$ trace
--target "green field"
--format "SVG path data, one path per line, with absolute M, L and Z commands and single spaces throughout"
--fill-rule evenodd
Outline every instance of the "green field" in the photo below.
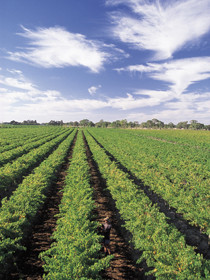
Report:
M 34 127 L 28 126 L 16 128 L 0 128 L 0 195 L 1 199 L 0 218 L 0 270 L 5 276 L 16 261 L 17 253 L 24 250 L 24 241 L 28 236 L 30 228 L 37 218 L 38 213 L 45 201 L 47 194 L 56 178 L 72 146 L 71 155 L 63 189 L 63 196 L 59 206 L 56 231 L 53 235 L 54 242 L 51 248 L 41 253 L 40 257 L 44 260 L 44 279 L 100 279 L 100 272 L 107 268 L 112 257 L 101 257 L 101 237 L 97 232 L 98 223 L 93 218 L 94 201 L 88 162 L 86 153 L 87 145 L 91 152 L 94 161 L 114 201 L 126 228 L 132 235 L 132 243 L 142 254 L 138 261 L 146 260 L 147 266 L 151 268 L 149 272 L 159 279 L 209 279 L 209 257 L 208 237 L 210 233 L 209 219 L 210 215 L 210 132 L 206 131 L 172 130 L 149 130 L 111 129 L 93 128 L 79 129 L 63 127 L 38 126 Z

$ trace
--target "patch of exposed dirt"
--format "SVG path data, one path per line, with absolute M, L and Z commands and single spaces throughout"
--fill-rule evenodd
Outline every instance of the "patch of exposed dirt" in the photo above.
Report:
M 39 254 L 44 251 L 48 250 L 53 242 L 52 235 L 56 228 L 57 217 L 55 215 L 59 213 L 59 205 L 61 201 L 62 197 L 62 191 L 64 184 L 67 170 L 69 166 L 69 162 L 71 158 L 74 145 L 76 141 L 76 134 L 74 139 L 64 163 L 61 168 L 57 176 L 57 181 L 53 183 L 50 189 L 46 194 L 46 199 L 44 204 L 37 214 L 35 223 L 32 227 L 30 234 L 24 245 L 26 246 L 27 250 L 18 254 L 16 261 L 16 267 L 11 271 L 9 275 L 5 276 L 4 280 L 17 280 L 21 279 L 34 280 L 41 280 L 44 272 L 43 266 L 44 262 L 39 258 Z
M 155 279 L 151 276 L 146 277 L 144 273 L 148 271 L 147 265 L 142 263 L 138 266 L 135 261 L 137 260 L 141 253 L 133 249 L 132 245 L 129 244 L 129 240 L 131 239 L 131 234 L 125 230 L 122 226 L 123 222 L 120 217 L 118 210 L 116 208 L 115 203 L 108 189 L 107 188 L 105 180 L 102 177 L 99 171 L 97 164 L 94 160 L 91 152 L 84 135 L 83 136 L 86 148 L 86 152 L 90 168 L 91 178 L 91 182 L 94 189 L 94 198 L 96 206 L 94 213 L 95 219 L 102 224 L 106 216 L 110 217 L 111 222 L 112 226 L 110 237 L 111 242 L 110 243 L 111 252 L 114 256 L 113 260 L 110 263 L 110 267 L 103 272 L 102 275 L 103 279 L 117 280 L 130 279 L 149 279 Z
M 40 165 L 40 164 L 43 159 L 41 156 L 39 161 L 38 159 L 34 164 L 32 164 L 25 170 L 20 178 L 18 178 L 11 184 L 9 188 L 2 189 L 0 193 L 0 206 L 2 205 L 1 202 L 2 199 L 5 198 L 9 199 L 10 197 L 17 188 L 19 184 L 21 184 L 24 178 L 25 177 L 32 172 L 33 169 Z M 47 158 L 52 152 L 54 150 L 59 146 L 60 142 L 54 146 L 45 154 L 45 158 Z M 65 138 L 66 138 L 69 136 L 67 135 Z M 16 159 L 13 160 L 17 160 L 17 157 Z M 4 166 L 3 164 L 2 168 Z
M 157 194 L 148 186 L 147 186 L 129 170 L 123 165 L 108 151 L 104 147 L 94 136 L 90 134 L 96 142 L 105 152 L 109 158 L 117 164 L 119 169 L 128 174 L 130 179 L 140 188 L 142 189 L 152 202 L 158 206 L 160 211 L 164 213 L 167 218 L 167 222 L 170 224 L 174 224 L 175 227 L 183 234 L 185 238 L 186 244 L 196 247 L 195 252 L 203 255 L 204 259 L 210 259 L 210 252 L 209 239 L 207 235 L 203 233 L 199 227 L 193 226 L 186 220 L 183 218 L 182 214 L 178 213 L 176 209 L 170 206 L 162 197 Z

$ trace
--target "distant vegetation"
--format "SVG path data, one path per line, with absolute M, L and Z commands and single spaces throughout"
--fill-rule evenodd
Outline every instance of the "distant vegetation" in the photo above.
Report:
M 25 120 L 22 122 L 18 122 L 14 120 L 7 122 L 2 123 L 3 126 L 7 125 L 8 126 L 13 125 L 11 126 L 18 125 L 46 125 L 61 126 L 65 125 L 76 127 L 91 127 L 114 128 L 142 128 L 161 129 L 165 128 L 166 129 L 175 129 L 173 128 L 182 129 L 205 130 L 210 130 L 210 125 L 205 125 L 201 123 L 200 124 L 197 120 L 185 121 L 179 122 L 176 126 L 174 123 L 170 122 L 167 124 L 157 119 L 148 120 L 148 121 L 140 123 L 137 121 L 132 122 L 128 122 L 126 119 L 113 121 L 113 122 L 104 121 L 103 119 L 98 122 L 95 123 L 87 119 L 82 119 L 84 120 L 76 121 L 72 121 L 64 123 L 62 120 L 60 121 L 51 120 L 49 123 L 39 123 L 35 120 Z

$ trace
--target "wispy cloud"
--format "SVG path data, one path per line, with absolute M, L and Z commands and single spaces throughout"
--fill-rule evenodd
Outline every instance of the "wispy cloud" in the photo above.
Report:
M 11 74 L 7 75 L 0 75 L 0 102 L 2 106 L 3 102 L 5 104 L 11 105 L 11 106 L 19 102 L 37 102 L 45 100 L 46 101 L 51 101 L 56 99 L 61 98 L 61 96 L 59 92 L 54 90 L 49 90 L 43 91 L 38 89 L 38 87 L 31 82 L 25 77 L 21 71 L 12 69 L 14 70 L 7 70 L 7 72 Z
M 9 77 L 5 77 L 0 75 L 0 84 L 3 84 L 5 86 L 15 88 L 26 90 L 30 90 L 34 89 L 33 85 L 31 83 L 21 80 L 19 80 L 15 78 Z
M 153 79 L 168 82 L 170 91 L 176 95 L 174 96 L 181 94 L 186 91 L 189 86 L 194 83 L 210 78 L 210 57 L 198 57 L 196 58 L 188 58 L 177 60 L 173 60 L 163 63 L 148 63 L 145 65 L 133 65 L 123 68 L 115 69 L 118 71 L 141 72 L 140 73 L 146 72 L 149 77 Z
M 97 93 L 95 92 L 99 91 L 97 90 L 101 88 L 101 85 L 97 85 L 99 86 L 92 86 L 89 88 L 88 89 L 88 93 L 89 91 L 90 95 L 93 95 Z
M 200 111 L 190 108 L 185 108 L 184 110 L 181 108 L 177 108 L 175 109 L 169 109 L 155 110 L 151 111 L 148 113 L 144 112 L 138 113 L 132 113 L 127 115 L 127 119 L 131 121 L 140 120 L 140 122 L 145 122 L 145 121 L 153 119 L 153 118 L 158 119 L 166 123 L 172 122 L 175 124 L 182 121 L 198 120 L 200 122 L 205 124 L 209 124 L 209 121 L 207 117 L 210 113 L 209 109 L 206 110 L 208 111 Z
M 166 101 L 173 99 L 171 96 L 170 92 L 158 91 L 154 91 L 141 90 L 137 91 L 132 93 L 133 94 L 127 93 L 127 97 L 118 97 L 108 98 L 108 105 L 112 108 L 122 110 L 130 110 L 139 108 L 143 108 L 157 106 Z M 137 96 L 141 94 L 141 97 Z
M 138 0 L 106 0 L 107 4 L 112 5 L 125 4 L 132 10 L 132 15 L 119 12 L 112 13 L 112 20 L 114 25 L 113 30 L 115 36 L 123 42 L 131 44 L 134 48 L 154 51 L 155 55 L 154 59 L 158 60 L 170 58 L 175 52 L 183 47 L 188 43 L 200 38 L 210 30 L 210 22 L 209 18 L 210 10 L 210 0 L 204 0 L 199 1 L 195 0 L 184 0 L 164 1 L 158 0 L 154 1 Z
M 87 67 L 93 72 L 99 72 L 103 67 L 105 63 L 109 62 L 111 58 L 114 59 L 127 55 L 123 51 L 114 47 L 114 45 L 107 45 L 99 41 L 87 39 L 84 35 L 70 32 L 61 27 L 41 28 L 34 30 L 30 30 L 23 27 L 23 32 L 18 34 L 19 35 L 26 38 L 30 41 L 29 45 L 21 51 L 15 52 L 9 52 L 9 59 L 29 63 L 38 66 L 48 68 L 55 67 L 80 66 Z
M 99 98 L 87 98 L 81 99 L 64 97 L 59 91 L 51 90 L 42 90 L 36 85 L 25 78 L 22 72 L 14 71 L 10 72 L 9 76 L 1 75 L 1 80 L 8 81 L 8 78 L 13 79 L 13 83 L 0 82 L 0 106 L 1 116 L 0 121 L 10 121 L 14 119 L 18 121 L 22 121 L 26 119 L 35 119 L 40 122 L 44 121 L 57 120 L 61 119 L 65 121 L 76 120 L 89 117 L 92 121 L 97 121 L 101 118 L 111 120 L 109 115 L 113 114 L 115 119 L 120 117 L 124 118 L 126 114 L 128 119 L 142 121 L 150 119 L 154 117 L 167 122 L 172 121 L 191 120 L 192 117 L 207 124 L 210 111 L 210 91 L 200 94 L 192 92 L 175 96 L 170 88 L 168 91 L 148 90 L 137 90 L 120 97 L 109 97 L 103 96 Z M 137 113 L 133 114 L 132 109 L 142 113 Z M 26 86 L 23 86 L 24 81 L 27 81 Z M 149 110 L 150 114 L 144 113 Z M 158 114 L 154 111 L 158 109 Z M 108 113 L 105 113 L 106 109 Z

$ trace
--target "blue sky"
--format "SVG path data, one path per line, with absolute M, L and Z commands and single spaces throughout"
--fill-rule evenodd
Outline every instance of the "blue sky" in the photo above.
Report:
M 38 0 L 34 1 L 22 0 L 2 0 L 0 6 L 0 122 L 11 121 L 36 120 L 40 122 L 47 122 L 51 120 L 61 120 L 65 122 L 79 120 L 86 118 L 94 122 L 101 120 L 113 121 L 119 119 L 142 122 L 154 118 L 158 119 L 166 123 L 195 120 L 205 124 L 210 124 L 210 0 L 155 0 L 60 0 Z

